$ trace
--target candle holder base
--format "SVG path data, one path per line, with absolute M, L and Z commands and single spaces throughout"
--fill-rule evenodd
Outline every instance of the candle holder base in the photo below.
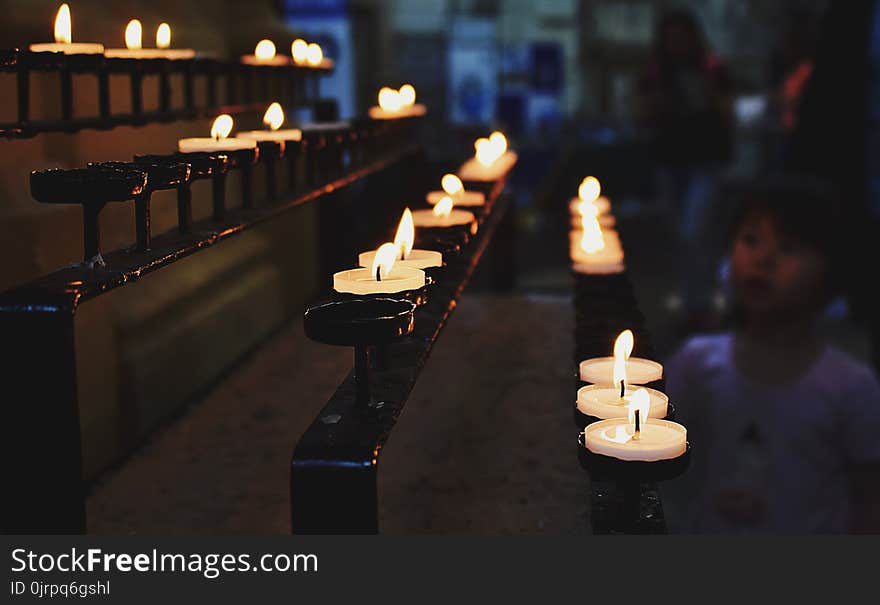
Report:
M 400 300 L 410 302 L 419 307 L 425 306 L 429 299 L 429 288 L 437 282 L 426 274 L 426 282 L 423 287 L 412 290 L 407 290 L 394 293 L 372 294 L 356 294 L 333 291 L 332 300 L 341 302 L 345 301 L 366 300 L 385 300 L 389 299 Z
M 307 309 L 303 318 L 304 331 L 310 339 L 329 345 L 350 346 L 384 344 L 411 333 L 414 327 L 414 312 L 417 305 L 410 301 L 385 297 L 353 297 L 315 305 Z
M 643 483 L 656 482 L 674 479 L 686 472 L 690 464 L 691 448 L 688 442 L 685 452 L 681 455 L 675 458 L 653 461 L 629 461 L 594 453 L 585 447 L 583 443 L 583 432 L 578 435 L 578 456 L 580 464 L 590 475 L 593 480 L 600 481 L 612 481 L 620 483 Z

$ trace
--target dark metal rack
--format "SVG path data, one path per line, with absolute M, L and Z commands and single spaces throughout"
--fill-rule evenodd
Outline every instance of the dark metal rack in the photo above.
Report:
M 653 344 L 645 323 L 645 318 L 639 309 L 629 277 L 626 273 L 608 276 L 600 275 L 586 275 L 574 273 L 575 342 L 574 358 L 576 387 L 583 386 L 579 376 L 579 362 L 589 358 L 607 356 L 612 349 L 616 336 L 625 329 L 633 330 L 640 357 L 653 357 Z M 666 534 L 666 525 L 656 483 L 622 483 L 604 478 L 591 479 L 591 521 L 594 534 Z M 662 380 L 649 386 L 663 389 Z M 582 429 L 575 412 L 575 423 Z
M 428 232 L 418 236 L 422 241 L 421 246 L 441 250 L 446 260 L 445 266 L 435 272 L 436 283 L 428 287 L 427 302 L 416 310 L 414 333 L 384 346 L 374 360 L 371 370 L 371 401 L 367 406 L 358 402 L 355 370 L 349 374 L 295 446 L 291 463 L 291 505 L 292 529 L 294 534 L 371 534 L 379 531 L 377 480 L 381 453 L 438 338 L 492 238 L 501 235 L 510 197 L 502 193 L 507 178 L 482 186 L 488 202 L 477 214 L 479 229 L 473 237 L 436 237 Z M 465 183 L 468 190 L 481 188 L 473 183 Z
M 165 156 L 139 156 L 131 162 L 100 164 L 83 169 L 33 174 L 34 195 L 49 203 L 80 203 L 84 211 L 85 259 L 100 251 L 96 217 L 103 205 L 111 201 L 134 202 L 136 209 L 136 246 L 103 254 L 103 263 L 85 263 L 67 267 L 0 295 L 0 331 L 2 335 L 0 375 L 7 404 L 2 433 L 4 477 L 9 487 L 0 505 L 0 522 L 4 533 L 82 533 L 86 530 L 74 329 L 75 314 L 80 303 L 133 282 L 147 274 L 207 248 L 304 203 L 324 198 L 413 158 L 420 148 L 413 142 L 417 120 L 376 121 L 367 119 L 354 121 L 350 126 L 304 133 L 303 141 L 286 144 L 283 150 L 261 146 L 260 152 L 237 158 L 229 154 L 172 154 Z M 236 209 L 226 208 L 226 171 L 271 165 L 265 176 L 277 176 L 277 168 L 285 166 L 289 191 L 257 204 L 250 190 L 252 179 L 243 179 L 242 199 L 249 202 Z M 149 230 L 150 193 L 159 189 L 178 190 L 178 230 L 152 237 Z M 210 179 L 215 210 L 210 220 L 192 222 L 190 184 L 199 179 Z
M 108 130 L 118 126 L 142 126 L 147 124 L 215 117 L 218 113 L 239 113 L 263 111 L 269 102 L 277 101 L 286 106 L 300 106 L 318 101 L 318 78 L 332 71 L 332 67 L 291 65 L 256 65 L 205 57 L 189 59 L 139 59 L 107 58 L 102 55 L 71 55 L 15 49 L 0 52 L 0 72 L 15 73 L 17 85 L 17 121 L 0 124 L 0 138 L 26 138 L 49 132 L 74 132 L 84 129 Z M 36 72 L 58 74 L 60 101 L 57 118 L 36 121 L 31 115 L 31 75 Z M 96 116 L 75 116 L 74 97 L 74 75 L 94 75 L 99 109 Z M 123 75 L 129 78 L 130 113 L 113 113 L 111 108 L 110 75 Z M 143 82 L 146 77 L 158 77 L 159 89 L 158 109 L 151 111 L 144 111 Z M 172 77 L 181 77 L 183 82 L 183 104 L 175 107 L 172 102 Z M 197 104 L 196 86 L 199 81 L 205 82 L 206 98 L 203 104 Z

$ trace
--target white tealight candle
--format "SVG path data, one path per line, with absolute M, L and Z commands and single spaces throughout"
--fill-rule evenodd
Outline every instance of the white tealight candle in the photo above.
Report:
M 460 178 L 453 174 L 445 174 L 441 180 L 441 187 L 444 191 L 434 191 L 430 192 L 426 195 L 426 199 L 429 204 L 435 205 L 441 201 L 444 197 L 448 196 L 452 198 L 455 205 L 472 207 L 485 205 L 485 194 L 475 191 L 466 191 Z
M 418 268 L 403 266 L 395 260 L 399 249 L 392 243 L 385 243 L 377 250 L 371 268 L 360 268 L 343 271 L 333 274 L 333 287 L 336 292 L 362 295 L 373 294 L 389 294 L 422 288 L 426 284 L 424 271 Z
M 604 232 L 613 229 L 616 225 L 616 217 L 612 214 L 606 214 L 602 215 L 599 215 L 595 217 Z M 576 230 L 582 230 L 582 215 L 573 213 L 571 216 L 571 227 Z
M 412 249 L 406 257 L 397 260 L 397 264 L 403 266 L 424 269 L 442 266 L 442 253 L 437 251 L 418 249 Z M 359 254 L 358 260 L 360 267 L 371 267 L 375 259 L 376 251 L 367 251 Z
M 609 357 L 592 358 L 581 362 L 580 367 L 581 380 L 595 384 L 619 386 L 621 382 L 628 384 L 642 385 L 662 378 L 662 365 L 656 362 L 645 359 L 631 358 L 635 343 L 634 335 L 631 330 L 625 329 L 617 336 L 613 345 L 613 355 Z
M 292 64 L 292 58 L 285 56 L 276 54 L 276 48 L 273 41 L 266 39 L 258 41 L 253 55 L 246 55 L 241 58 L 242 63 L 257 65 L 288 65 Z
M 146 49 L 142 48 L 142 23 L 137 19 L 132 19 L 127 25 L 124 32 L 124 39 L 126 48 L 108 49 L 104 52 L 105 57 L 110 58 L 141 59 L 158 58 L 157 49 Z
M 609 214 L 611 210 L 611 205 L 609 199 L 606 197 L 602 196 L 590 202 L 577 198 L 570 199 L 569 208 L 571 213 L 578 216 L 582 215 L 586 205 L 591 204 L 595 209 L 595 215 L 600 217 Z
M 625 416 L 606 419 L 587 425 L 583 433 L 585 447 L 593 453 L 628 461 L 644 461 L 649 462 L 676 458 L 686 453 L 687 447 L 687 433 L 684 426 L 670 421 L 649 417 L 651 403 L 648 391 L 642 388 L 632 394 Z
M 54 24 L 54 43 L 43 43 L 31 44 L 28 49 L 32 52 L 56 52 L 68 55 L 85 54 L 102 54 L 104 50 L 103 44 L 91 43 L 72 43 L 72 20 L 69 6 L 65 3 L 59 7 Z
M 626 383 L 636 385 L 644 385 L 661 379 L 663 375 L 663 365 L 655 361 L 641 358 L 630 358 L 625 360 Z M 594 384 L 613 385 L 613 371 L 615 363 L 615 357 L 601 357 L 584 360 L 579 365 L 580 379 L 585 382 Z
M 191 49 L 171 49 L 171 26 L 167 23 L 162 23 L 157 27 L 156 38 L 156 48 L 154 52 L 157 57 L 172 60 L 190 59 L 196 56 L 195 50 Z
M 574 271 L 583 274 L 600 274 L 604 275 L 622 273 L 624 269 L 624 255 L 618 239 L 609 235 L 608 244 L 604 240 L 603 233 L 594 218 L 595 228 L 584 231 L 572 231 L 570 253 Z
M 270 130 L 264 130 L 248 131 L 237 133 L 235 137 L 261 141 L 273 141 L 277 142 L 300 141 L 302 137 L 302 132 L 298 129 L 279 129 L 284 121 L 284 114 L 281 105 L 274 101 L 267 109 L 263 118 L 263 122 Z
M 685 455 L 687 448 L 687 432 L 685 427 L 674 422 L 652 418 L 641 421 L 639 435 L 636 439 L 634 425 L 627 418 L 614 418 L 593 423 L 584 428 L 584 442 L 587 449 L 594 453 L 627 461 L 640 461 L 649 462 L 672 459 Z
M 462 179 L 467 181 L 486 182 L 499 180 L 503 177 L 511 170 L 518 160 L 518 155 L 513 151 L 508 151 L 487 165 L 482 164 L 475 158 L 468 159 L 459 169 L 457 174 Z
M 620 388 L 609 385 L 597 385 L 593 384 L 578 389 L 577 396 L 577 409 L 584 414 L 593 417 L 603 419 L 626 417 L 629 409 L 630 401 L 637 390 L 643 390 L 649 395 L 649 404 L 647 416 L 653 418 L 666 418 L 668 411 L 668 397 L 663 393 L 657 390 L 643 387 L 638 389 L 632 388 L 625 388 L 623 399 L 620 397 Z
M 388 87 L 382 87 L 378 94 L 378 105 L 369 108 L 368 113 L 370 118 L 378 120 L 385 120 L 405 118 L 425 115 L 427 111 L 426 106 L 415 103 L 416 96 L 415 88 L 408 84 L 404 84 L 398 91 Z
M 476 220 L 472 212 L 453 208 L 454 201 L 448 195 L 436 204 L 432 210 L 417 210 L 412 213 L 415 227 L 437 228 L 472 225 Z
M 228 138 L 233 126 L 233 118 L 227 114 L 222 114 L 217 117 L 212 125 L 210 138 L 204 137 L 179 139 L 178 148 L 181 153 L 204 152 L 233 151 L 256 148 L 257 140 L 246 138 Z
M 442 266 L 443 260 L 442 253 L 437 251 L 429 250 L 413 249 L 415 238 L 415 229 L 413 217 L 410 209 L 406 208 L 399 223 L 393 244 L 396 249 L 396 263 L 420 269 L 424 269 Z M 359 256 L 359 263 L 361 267 L 373 267 L 378 251 L 363 252 Z

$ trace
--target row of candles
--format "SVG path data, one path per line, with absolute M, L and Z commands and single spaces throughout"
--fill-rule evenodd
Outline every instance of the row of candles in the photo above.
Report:
M 140 59 L 193 59 L 197 53 L 192 49 L 171 49 L 171 26 L 167 23 L 161 23 L 156 30 L 156 48 L 143 48 L 143 25 L 139 19 L 131 19 L 124 30 L 125 48 L 105 49 L 102 44 L 96 43 L 72 42 L 72 19 L 69 4 L 63 3 L 57 11 L 54 26 L 54 43 L 34 43 L 28 48 L 33 52 L 52 52 L 70 55 L 90 55 L 101 54 L 109 58 Z M 331 67 L 333 62 L 323 56 L 323 49 L 316 43 L 297 38 L 291 44 L 291 57 L 277 54 L 275 43 L 270 40 L 264 39 L 258 42 L 252 55 L 247 55 L 241 58 L 244 63 L 260 65 L 294 65 L 316 67 Z
M 457 229 L 472 232 L 476 226 L 476 217 L 472 211 L 454 207 L 458 205 L 474 208 L 485 206 L 486 200 L 484 193 L 465 190 L 462 178 L 477 181 L 492 181 L 500 179 L 516 161 L 502 160 L 515 152 L 507 150 L 507 138 L 497 130 L 490 135 L 496 152 L 492 161 L 483 156 L 482 172 L 475 174 L 466 170 L 468 161 L 459 169 L 458 174 L 445 174 L 441 180 L 441 190 L 428 192 L 424 198 L 432 209 L 404 210 L 393 241 L 384 243 L 375 250 L 363 252 L 357 257 L 360 267 L 335 273 L 333 277 L 333 290 L 341 294 L 370 295 L 396 294 L 418 290 L 427 284 L 426 270 L 443 266 L 443 256 L 441 251 L 414 248 L 416 228 L 447 230 Z
M 687 449 L 687 432 L 685 427 L 666 418 L 671 407 L 665 392 L 643 386 L 663 379 L 663 366 L 656 361 L 632 357 L 635 341 L 632 330 L 624 330 L 615 340 L 612 356 L 587 359 L 578 364 L 580 380 L 588 384 L 577 392 L 577 408 L 589 421 L 583 432 L 583 445 L 593 453 L 625 461 L 651 462 L 674 459 L 684 455 Z M 619 275 L 625 271 L 624 256 L 619 236 L 614 228 L 616 222 L 609 199 L 601 195 L 601 185 L 595 177 L 587 177 L 580 184 L 577 197 L 569 202 L 572 221 L 570 254 L 573 270 L 582 276 Z

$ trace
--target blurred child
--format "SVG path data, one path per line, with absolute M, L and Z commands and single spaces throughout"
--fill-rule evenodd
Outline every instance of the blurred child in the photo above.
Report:
M 858 265 L 858 259 L 847 256 L 844 226 L 836 212 L 837 204 L 818 187 L 787 179 L 764 182 L 748 195 L 734 226 L 729 273 L 735 293 L 738 317 L 733 332 L 691 338 L 667 364 L 667 391 L 687 429 L 694 453 L 691 470 L 664 490 L 664 506 L 671 531 L 690 533 L 780 533 L 784 534 L 880 532 L 880 386 L 870 367 L 822 342 L 815 327 L 822 311 L 847 281 L 843 268 Z

